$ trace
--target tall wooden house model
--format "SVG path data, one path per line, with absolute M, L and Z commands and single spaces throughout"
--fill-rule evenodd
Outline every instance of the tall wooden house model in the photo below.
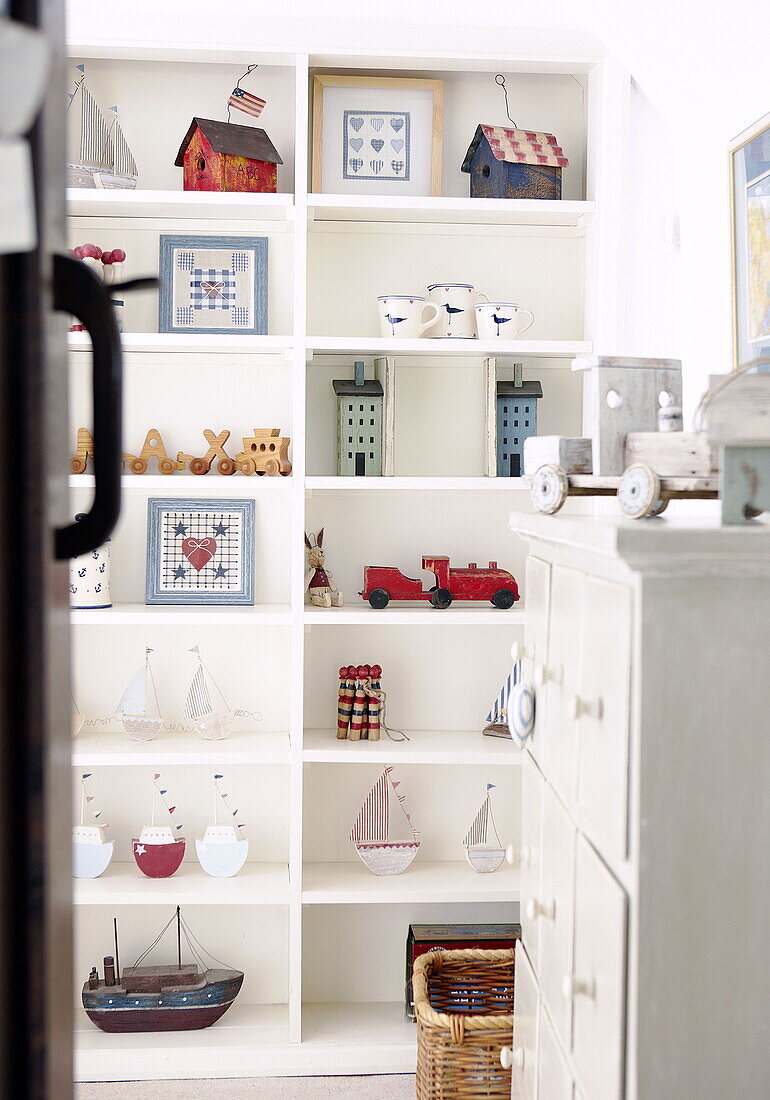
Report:
M 333 380 L 333 385 L 338 404 L 338 475 L 343 476 L 382 476 L 382 455 L 383 385 L 377 380 L 364 380 L 364 362 L 356 362 L 354 380 Z
M 524 439 L 537 434 L 537 402 L 543 396 L 541 383 L 537 381 L 514 381 L 497 381 L 496 392 L 496 445 L 498 477 L 519 477 L 523 472 Z
M 460 170 L 470 174 L 470 196 L 482 198 L 560 199 L 562 191 L 562 169 L 570 164 L 553 134 L 495 126 L 478 125 Z
M 277 189 L 277 165 L 283 161 L 264 130 L 256 127 L 194 117 L 181 144 L 174 164 L 183 168 L 183 190 L 190 191 L 275 193 Z

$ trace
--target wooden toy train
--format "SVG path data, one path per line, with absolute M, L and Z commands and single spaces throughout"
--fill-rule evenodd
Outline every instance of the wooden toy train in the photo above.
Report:
M 230 430 L 223 430 L 218 435 L 209 429 L 204 429 L 203 435 L 210 446 L 201 458 L 179 451 L 175 460 L 168 455 L 159 430 L 153 428 L 148 431 L 139 455 L 123 453 L 123 462 L 133 474 L 141 475 L 147 471 L 151 459 L 156 458 L 158 471 L 166 476 L 188 467 L 191 473 L 199 476 L 207 474 L 215 464 L 219 475 L 229 476 L 238 471 L 246 475 L 288 476 L 293 468 L 287 454 L 291 439 L 280 435 L 280 428 L 254 429 L 252 435 L 242 438 L 242 451 L 233 459 L 226 453 L 225 446 L 230 436 Z M 77 434 L 77 452 L 71 459 L 71 472 L 76 475 L 86 472 L 89 458 L 93 459 L 93 439 L 88 429 L 80 428 Z
M 420 580 L 408 578 L 395 567 L 370 566 L 364 567 L 364 588 L 359 594 L 375 609 L 384 609 L 391 600 L 406 601 L 428 601 L 435 609 L 446 609 L 454 600 L 479 601 L 490 600 L 495 607 L 508 610 L 519 598 L 519 590 L 513 575 L 497 566 L 496 562 L 490 560 L 488 568 L 480 568 L 473 562 L 466 568 L 450 568 L 448 556 L 423 556 L 422 569 L 434 573 L 436 584 L 425 590 Z
M 723 523 L 740 523 L 770 509 L 770 395 L 770 375 L 746 374 L 755 364 L 715 382 L 701 401 L 700 411 L 710 410 L 708 430 L 682 431 L 682 394 L 681 363 L 677 360 L 579 356 L 573 362 L 572 370 L 584 371 L 584 405 L 591 436 L 575 438 L 548 436 L 526 438 L 524 446 L 524 473 L 532 476 L 531 493 L 535 508 L 547 514 L 557 513 L 569 496 L 617 495 L 621 511 L 631 519 L 661 515 L 671 499 L 722 499 Z

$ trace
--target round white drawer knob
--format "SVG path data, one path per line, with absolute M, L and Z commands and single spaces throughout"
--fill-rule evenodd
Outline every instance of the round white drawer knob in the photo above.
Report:
M 531 845 L 523 845 L 520 849 L 519 858 L 520 866 L 530 868 L 532 856 Z
M 619 392 L 613 389 L 609 389 L 605 396 L 605 400 L 608 407 L 614 410 L 620 408 L 623 403 L 623 397 Z
M 578 996 L 585 996 L 593 999 L 595 996 L 595 983 L 593 979 L 587 980 L 581 980 L 574 974 L 564 976 L 562 983 L 562 992 L 565 1000 L 570 1001 Z
M 571 695 L 567 701 L 567 709 L 568 717 L 572 720 L 576 720 L 584 715 L 597 719 L 601 719 L 603 711 L 603 704 L 601 698 L 594 701 L 585 700 L 576 695 Z
M 528 920 L 532 922 L 541 917 L 551 920 L 555 918 L 555 901 L 545 904 L 534 898 L 528 898 L 525 911 Z
M 512 1055 L 513 1064 L 520 1070 L 524 1070 L 525 1060 L 525 1048 L 514 1048 Z
M 512 866 L 514 863 L 516 853 L 513 845 L 509 845 L 506 849 L 505 859 L 508 864 Z
M 518 641 L 514 641 L 511 645 L 510 649 L 511 659 L 515 663 L 521 660 L 525 655 L 525 648 L 524 644 Z
M 538 686 L 543 686 L 548 679 L 548 671 L 544 664 L 540 663 L 536 665 L 534 670 L 535 680 Z
M 577 695 L 572 695 L 568 697 L 567 708 L 568 717 L 573 721 L 578 719 L 582 712 L 582 702 Z
M 513 1062 L 513 1050 L 509 1047 L 503 1047 L 500 1052 L 500 1062 L 503 1069 L 508 1070 L 512 1068 Z

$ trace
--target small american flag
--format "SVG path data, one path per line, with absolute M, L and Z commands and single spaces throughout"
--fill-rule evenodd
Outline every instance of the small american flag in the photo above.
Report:
M 265 101 L 237 86 L 233 91 L 228 101 L 228 107 L 232 107 L 256 117 L 260 115 L 265 105 Z

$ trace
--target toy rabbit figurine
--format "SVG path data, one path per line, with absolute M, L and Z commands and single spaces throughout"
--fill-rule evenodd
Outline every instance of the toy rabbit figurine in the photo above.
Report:
M 306 559 L 305 581 L 306 597 L 306 602 L 313 605 L 326 608 L 335 607 L 341 607 L 343 603 L 342 593 L 335 587 L 330 573 L 324 569 L 325 555 L 322 548 L 324 531 L 322 527 L 317 536 L 308 537 L 305 533 Z

